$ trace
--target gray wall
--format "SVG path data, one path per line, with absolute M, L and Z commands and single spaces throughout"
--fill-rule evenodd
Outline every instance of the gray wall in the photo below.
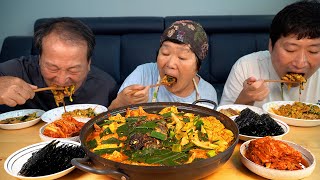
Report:
M 33 24 L 35 20 L 39 18 L 64 16 L 79 17 L 105 17 L 128 16 L 159 16 L 192 15 L 271 15 L 275 14 L 285 6 L 297 0 L 0 0 L 0 48 L 5 37 L 15 35 L 32 35 L 33 31 Z

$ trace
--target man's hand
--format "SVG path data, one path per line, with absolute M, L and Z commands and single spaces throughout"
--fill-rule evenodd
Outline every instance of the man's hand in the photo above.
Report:
M 0 77 L 0 104 L 4 104 L 8 106 L 13 107 L 19 104 L 20 105 L 25 104 L 26 101 L 33 98 L 35 94 L 33 90 L 38 88 L 38 87 L 27 83 L 23 80 L 19 78 L 15 77 L 7 76 L 2 76 L 4 77 Z
M 108 108 L 109 110 L 123 106 L 134 104 L 143 103 L 148 102 L 149 96 L 149 86 L 135 85 L 130 85 L 122 90 L 117 96 L 115 100 L 113 100 L 111 104 Z
M 256 78 L 252 77 L 251 77 L 246 80 L 245 80 L 243 84 L 243 88 L 235 102 L 235 104 L 242 104 L 253 105 L 255 101 L 261 101 L 265 99 L 268 95 L 269 93 L 269 89 L 266 83 L 262 80 L 256 80 Z

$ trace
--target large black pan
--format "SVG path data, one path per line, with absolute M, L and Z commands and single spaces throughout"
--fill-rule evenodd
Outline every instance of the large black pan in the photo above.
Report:
M 211 109 L 192 104 L 178 103 L 168 102 L 164 103 L 158 102 L 160 103 L 148 103 L 132 105 L 116 109 L 103 113 L 87 122 L 82 129 L 80 133 L 80 137 L 81 145 L 84 149 L 88 157 L 81 159 L 73 159 L 71 164 L 82 170 L 97 174 L 104 174 L 112 177 L 116 179 L 126 180 L 127 179 L 138 179 L 136 180 L 147 179 L 199 179 L 207 176 L 211 174 L 219 167 L 225 163 L 231 156 L 238 141 L 239 131 L 237 125 L 229 118 L 221 113 Z M 165 107 L 172 106 L 176 106 L 181 111 L 194 113 L 203 116 L 214 116 L 222 122 L 226 128 L 232 131 L 235 137 L 230 147 L 223 152 L 213 157 L 188 164 L 176 166 L 144 166 L 130 165 L 112 161 L 103 158 L 91 152 L 85 145 L 85 141 L 88 135 L 94 130 L 93 125 L 94 123 L 98 123 L 104 120 L 109 115 L 115 115 L 118 113 L 124 114 L 127 108 L 137 109 L 141 105 L 146 112 L 158 112 Z

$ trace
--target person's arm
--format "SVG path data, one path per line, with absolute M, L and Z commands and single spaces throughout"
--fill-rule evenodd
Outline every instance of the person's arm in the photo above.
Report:
M 148 101 L 149 88 L 148 86 L 136 85 L 130 85 L 122 90 L 112 102 L 108 108 L 109 110 L 124 106 L 133 104 L 144 103 Z
M 3 104 L 8 106 L 13 107 L 19 104 L 20 105 L 24 104 L 28 99 L 32 99 L 33 98 L 35 94 L 33 90 L 38 88 L 38 87 L 27 83 L 21 79 L 16 77 L 8 76 L 1 76 L 0 79 L 0 104 Z
M 150 87 L 148 85 L 154 84 L 153 80 L 156 82 L 157 79 L 152 79 L 152 72 L 157 70 L 156 66 L 155 65 L 151 63 L 146 63 L 148 64 L 140 65 L 125 79 L 125 80 L 121 86 L 118 93 L 117 97 L 112 102 L 108 108 L 109 109 L 113 109 L 115 108 L 133 104 L 142 103 L 148 102 L 149 98 L 149 91 Z
M 263 80 L 257 80 L 253 77 L 251 77 L 246 80 L 245 80 L 243 84 L 243 88 L 239 95 L 234 103 L 237 104 L 241 104 L 252 105 L 256 102 L 254 101 L 261 101 L 265 99 L 268 95 L 269 94 L 269 90 L 266 84 Z
M 260 66 L 258 58 L 264 57 L 261 51 L 261 55 L 257 54 L 253 54 L 247 55 L 239 59 L 233 66 L 230 72 L 227 80 L 225 84 L 221 100 L 220 105 L 231 104 L 242 104 L 253 105 L 256 101 L 260 101 L 266 98 L 269 94 L 269 90 L 267 84 L 262 81 L 264 80 L 258 80 L 255 78 L 261 78 L 261 74 L 263 74 L 263 70 Z M 269 59 L 265 59 L 266 62 Z

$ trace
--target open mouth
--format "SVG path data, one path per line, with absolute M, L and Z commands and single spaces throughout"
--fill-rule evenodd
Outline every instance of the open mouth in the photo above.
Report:
M 168 86 L 170 86 L 170 87 L 177 83 L 177 78 L 166 74 L 165 75 L 161 80 L 161 84 Z
M 287 74 L 293 74 L 291 75 L 295 74 L 303 76 L 305 75 L 305 73 L 301 73 L 291 72 L 287 72 Z
M 299 73 L 289 72 L 286 74 L 280 79 L 284 80 L 291 81 L 302 83 L 305 83 L 306 81 L 305 77 L 303 76 L 306 74 L 302 73 Z

